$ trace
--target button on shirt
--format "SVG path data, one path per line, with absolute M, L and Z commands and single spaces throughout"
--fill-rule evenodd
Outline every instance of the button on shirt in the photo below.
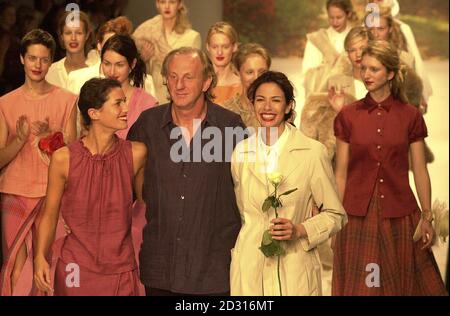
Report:
M 344 108 L 337 116 L 334 123 L 335 136 L 350 145 L 350 153 L 347 180 L 344 197 L 344 207 L 348 214 L 356 216 L 365 216 L 376 185 L 378 189 L 379 203 L 384 217 L 391 218 L 407 216 L 414 212 L 418 207 L 417 202 L 410 187 L 408 178 L 409 164 L 408 156 L 410 144 L 424 139 L 427 135 L 427 129 L 422 115 L 417 108 L 400 102 L 391 96 L 381 103 L 375 102 L 368 93 L 366 98 L 356 102 Z
M 241 224 L 239 213 L 236 203 L 231 173 L 230 159 L 235 143 L 231 142 L 231 151 L 222 150 L 218 157 L 221 162 L 192 162 L 196 152 L 211 151 L 211 147 L 207 147 L 210 139 L 201 140 L 200 148 L 195 149 L 194 139 L 186 150 L 189 161 L 174 162 L 171 158 L 171 151 L 176 143 L 185 143 L 181 135 L 176 139 L 171 139 L 170 134 L 176 126 L 172 120 L 171 105 L 163 105 L 143 112 L 131 129 L 128 138 L 145 143 L 148 149 L 148 159 L 145 171 L 144 190 L 143 194 L 147 207 L 146 215 L 148 224 L 144 229 L 140 258 L 141 281 L 147 286 L 179 293 L 194 294 L 224 293 L 229 291 L 229 283 L 230 251 L 234 246 Z M 207 114 L 198 133 L 208 127 L 217 127 L 224 139 L 219 143 L 225 145 L 225 127 L 240 127 L 245 128 L 239 116 L 212 103 L 208 103 Z

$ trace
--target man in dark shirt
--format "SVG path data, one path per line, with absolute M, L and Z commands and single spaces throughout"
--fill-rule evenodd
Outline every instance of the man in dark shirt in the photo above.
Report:
M 230 251 L 234 246 L 241 225 L 239 212 L 236 204 L 230 167 L 231 154 L 237 141 L 244 138 L 244 125 L 239 116 L 212 103 L 209 99 L 216 80 L 215 74 L 211 63 L 202 51 L 191 48 L 182 48 L 171 52 L 164 61 L 162 73 L 166 80 L 168 89 L 172 102 L 143 112 L 131 129 L 128 139 L 145 143 L 148 148 L 149 157 L 146 165 L 143 195 L 147 206 L 146 217 L 148 222 L 143 232 L 143 242 L 140 255 L 140 275 L 148 295 L 227 295 L 229 291 L 229 279 Z

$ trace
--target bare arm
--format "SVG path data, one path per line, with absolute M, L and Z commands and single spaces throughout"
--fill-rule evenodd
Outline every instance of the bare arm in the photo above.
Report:
M 16 124 L 16 132 L 17 136 L 7 145 L 7 139 L 9 134 L 7 126 L 6 121 L 3 115 L 0 110 L 0 169 L 10 163 L 18 154 L 25 144 L 27 140 L 30 133 L 30 128 L 26 116 L 21 116 L 18 120 Z
M 424 141 L 418 141 L 410 145 L 410 152 L 412 164 L 412 171 L 413 171 L 416 189 L 422 210 L 431 210 L 431 186 L 429 174 L 427 169 L 425 156 Z
M 64 190 L 68 174 L 69 164 L 69 151 L 67 147 L 63 147 L 52 155 L 49 170 L 48 183 L 46 197 L 39 225 L 37 231 L 37 242 L 34 263 L 34 276 L 37 287 L 42 291 L 49 293 L 52 292 L 50 277 L 50 268 L 46 258 L 50 248 L 54 240 L 57 225 L 59 216 L 59 211 L 61 200 Z
M 64 134 L 67 135 L 66 138 L 67 143 L 69 144 L 75 140 L 76 140 L 77 136 L 77 126 L 76 124 L 78 111 L 77 110 L 77 105 L 75 104 L 72 109 L 71 113 L 65 127 Z
M 146 146 L 142 143 L 138 142 L 132 142 L 133 160 L 134 176 L 135 174 L 134 183 L 134 189 L 137 200 L 143 202 L 142 190 L 144 181 L 144 175 L 145 167 L 147 159 L 147 150 Z
M 339 197 L 342 203 L 344 198 L 345 188 L 346 187 L 347 175 L 349 156 L 349 144 L 337 138 L 336 139 L 336 162 L 335 175 L 337 188 Z
M 430 179 L 426 164 L 424 140 L 410 144 L 410 152 L 412 165 L 412 169 L 414 176 L 415 185 L 422 211 L 423 212 L 431 212 L 431 186 Z M 432 246 L 435 233 L 431 223 L 431 222 L 422 219 L 421 226 L 423 249 L 427 249 Z

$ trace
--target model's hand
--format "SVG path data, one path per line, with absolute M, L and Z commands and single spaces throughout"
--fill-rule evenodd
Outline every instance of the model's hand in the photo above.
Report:
M 65 222 L 62 218 L 61 220 L 65 231 L 66 236 L 71 234 L 72 233 L 70 228 Z
M 421 225 L 422 239 L 423 245 L 422 250 L 429 249 L 430 249 L 433 244 L 435 233 L 434 229 L 429 221 L 425 220 L 423 220 Z
M 49 119 L 48 117 L 43 121 L 36 121 L 31 124 L 31 133 L 36 136 L 45 136 L 50 132 L 49 123 Z
M 328 91 L 328 100 L 331 106 L 334 110 L 335 112 L 339 113 L 345 104 L 345 94 L 343 90 L 339 87 L 334 87 L 333 85 Z
M 420 110 L 423 115 L 427 113 L 428 108 L 428 104 L 422 96 L 422 98 L 421 103 L 419 107 Z
M 276 218 L 271 221 L 272 225 L 270 228 L 270 233 L 273 239 L 282 241 L 283 240 L 295 240 L 304 237 L 306 233 L 302 225 L 297 226 L 293 224 L 291 220 L 283 218 Z
M 16 130 L 17 140 L 21 143 L 25 143 L 27 140 L 30 134 L 30 128 L 27 117 L 25 115 L 21 115 L 23 116 L 20 116 L 16 123 Z
M 318 207 L 314 204 L 312 208 L 311 215 L 312 213 L 312 217 L 316 216 L 316 215 L 320 214 L 320 211 Z
M 149 41 L 144 41 L 144 43 L 141 48 L 140 55 L 144 62 L 146 62 L 151 59 L 154 55 L 155 53 L 155 47 L 153 43 Z
M 37 256 L 34 261 L 34 280 L 36 285 L 39 290 L 46 293 L 51 294 L 53 293 L 53 290 L 51 286 L 50 270 L 50 266 L 45 258 L 41 256 Z

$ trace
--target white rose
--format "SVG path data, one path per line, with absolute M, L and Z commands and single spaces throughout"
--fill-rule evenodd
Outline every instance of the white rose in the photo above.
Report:
M 283 179 L 283 175 L 281 173 L 277 172 L 274 172 L 267 175 L 268 180 L 275 186 L 279 185 L 281 183 Z

